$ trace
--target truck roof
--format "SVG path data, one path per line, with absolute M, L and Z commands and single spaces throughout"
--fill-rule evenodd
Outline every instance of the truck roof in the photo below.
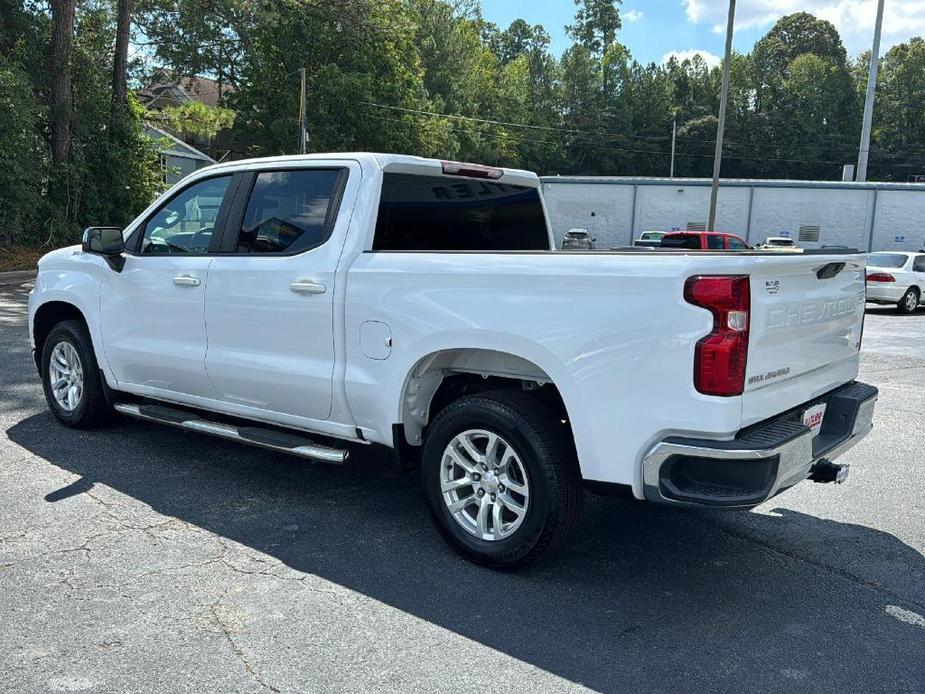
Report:
M 276 164 L 289 165 L 312 161 L 349 160 L 357 161 L 365 168 L 377 169 L 385 172 L 443 176 L 448 175 L 467 177 L 485 178 L 492 181 L 537 188 L 539 184 L 539 178 L 534 172 L 501 167 L 487 167 L 483 165 L 460 162 L 447 162 L 443 160 L 402 154 L 359 152 L 336 152 L 254 158 L 216 164 L 196 171 L 232 171 L 251 168 L 258 164 L 262 166 Z M 455 165 L 462 165 L 461 171 L 487 169 L 501 174 L 489 176 L 475 176 L 470 173 L 447 173 L 444 164 Z

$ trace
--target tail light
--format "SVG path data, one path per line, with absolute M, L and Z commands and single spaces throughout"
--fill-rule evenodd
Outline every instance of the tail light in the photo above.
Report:
M 695 351 L 694 374 L 694 384 L 698 392 L 708 395 L 727 397 L 741 395 L 744 390 L 749 334 L 750 290 L 748 276 L 693 276 L 686 281 L 683 298 L 689 303 L 709 310 L 713 315 L 714 323 L 712 332 L 697 343 Z
M 866 280 L 870 282 L 887 282 L 891 283 L 896 281 L 894 276 L 890 274 L 886 273 L 871 273 L 866 275 Z

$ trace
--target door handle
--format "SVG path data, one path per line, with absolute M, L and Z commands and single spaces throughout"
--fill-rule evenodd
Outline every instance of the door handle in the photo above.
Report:
M 290 284 L 290 290 L 296 293 L 313 294 L 322 294 L 326 292 L 326 287 L 323 283 L 319 283 L 311 280 L 298 280 Z
M 200 286 L 201 280 L 195 277 L 187 275 L 182 275 L 173 278 L 173 283 L 178 286 L 183 287 L 195 287 Z

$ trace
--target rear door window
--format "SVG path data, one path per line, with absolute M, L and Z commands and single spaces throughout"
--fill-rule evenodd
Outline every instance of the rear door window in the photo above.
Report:
M 327 240 L 332 230 L 335 212 L 333 204 L 338 197 L 345 171 L 339 169 L 304 169 L 287 171 L 262 171 L 256 174 L 233 252 L 252 254 L 295 254 L 316 248 Z
M 715 235 L 707 235 L 707 247 L 710 249 L 724 249 L 725 246 L 724 237 Z
M 388 251 L 488 251 L 551 250 L 546 223 L 538 190 L 531 187 L 454 177 L 385 173 L 377 219 L 373 249 Z
M 920 272 L 925 272 L 925 255 L 916 256 L 913 265 L 913 271 Z

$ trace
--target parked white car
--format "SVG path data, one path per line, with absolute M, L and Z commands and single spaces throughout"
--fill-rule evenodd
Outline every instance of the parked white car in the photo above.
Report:
M 899 311 L 903 313 L 913 313 L 925 299 L 925 252 L 879 252 L 869 255 L 867 267 L 867 301 L 880 304 L 896 304 Z
M 634 240 L 633 247 L 651 247 L 655 248 L 659 247 L 664 236 L 670 232 L 662 231 L 644 231 L 638 239 Z
M 762 244 L 757 247 L 763 250 L 773 250 L 777 249 L 782 250 L 792 250 L 796 248 L 796 245 L 793 239 L 788 237 L 767 237 Z
M 391 447 L 402 465 L 420 465 L 424 492 L 440 533 L 465 557 L 492 567 L 509 567 L 528 561 L 564 535 L 577 518 L 585 487 L 669 505 L 749 508 L 807 478 L 841 482 L 848 467 L 830 462 L 870 431 L 877 389 L 857 382 L 864 304 L 864 255 L 843 252 L 773 253 L 681 250 L 569 253 L 555 251 L 538 179 L 533 173 L 402 156 L 359 153 L 286 157 L 225 163 L 198 170 L 169 190 L 126 229 L 90 228 L 82 244 L 43 256 L 29 304 L 30 334 L 49 409 L 63 425 L 91 428 L 115 412 L 323 462 L 345 463 L 344 442 Z

